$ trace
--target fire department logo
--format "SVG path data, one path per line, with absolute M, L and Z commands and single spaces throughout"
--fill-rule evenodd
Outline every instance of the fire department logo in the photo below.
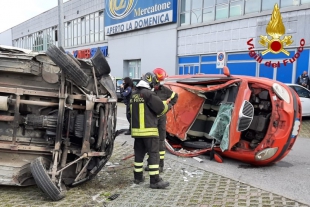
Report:
M 272 38 L 270 39 L 266 36 L 260 35 L 260 39 L 259 43 L 263 46 L 267 48 L 267 49 L 260 54 L 264 55 L 270 52 L 276 54 L 282 52 L 288 56 L 291 54 L 288 51 L 284 49 L 284 46 L 288 46 L 292 44 L 293 42 L 292 37 L 291 35 L 287 36 L 284 36 L 282 40 L 279 38 L 285 34 L 285 27 L 283 23 L 282 18 L 278 4 L 275 4 L 270 21 L 267 26 L 266 29 L 266 33 Z
M 270 20 L 266 28 L 266 33 L 269 35 L 263 36 L 265 35 L 260 35 L 259 43 L 267 49 L 261 52 L 257 52 L 253 43 L 253 38 L 249 39 L 247 42 L 249 52 L 249 56 L 256 60 L 259 64 L 263 62 L 263 56 L 269 52 L 275 54 L 283 53 L 290 57 L 281 61 L 285 67 L 289 63 L 294 63 L 300 56 L 303 51 L 305 44 L 305 39 L 301 39 L 299 43 L 299 47 L 297 47 L 297 51 L 292 55 L 290 55 L 290 52 L 283 48 L 291 45 L 294 42 L 291 35 L 283 36 L 285 33 L 285 27 L 283 23 L 282 18 L 278 4 L 275 4 Z M 273 62 L 271 60 L 267 61 L 264 61 L 264 64 L 269 67 L 278 68 L 281 66 L 280 60 Z

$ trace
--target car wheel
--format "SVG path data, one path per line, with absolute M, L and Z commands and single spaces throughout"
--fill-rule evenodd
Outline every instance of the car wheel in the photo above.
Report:
M 68 77 L 70 80 L 74 81 L 77 85 L 85 87 L 87 86 L 89 81 L 89 77 L 79 66 L 76 62 L 76 61 L 71 58 L 66 54 L 61 51 L 62 50 L 58 48 L 54 45 L 51 45 L 46 52 L 46 55 L 50 57 L 54 63 L 58 65 L 64 72 Z
M 56 201 L 60 200 L 65 197 L 64 192 L 59 189 L 51 179 L 49 175 L 48 174 L 46 169 L 50 162 L 46 159 L 42 157 L 38 157 L 38 158 L 32 161 L 30 166 L 32 174 L 36 183 L 39 188 L 53 200 Z

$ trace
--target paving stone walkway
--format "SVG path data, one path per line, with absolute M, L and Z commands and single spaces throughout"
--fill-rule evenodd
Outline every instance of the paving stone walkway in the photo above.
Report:
M 260 207 L 306 207 L 306 205 L 272 193 L 247 185 L 207 171 L 202 170 L 184 163 L 167 158 L 166 163 L 166 170 L 161 176 L 166 180 L 170 182 L 170 186 L 164 190 L 155 190 L 149 188 L 149 179 L 146 172 L 146 182 L 140 185 L 136 185 L 131 181 L 133 176 L 133 157 L 124 161 L 121 159 L 127 156 L 133 154 L 132 146 L 116 141 L 113 155 L 108 164 L 98 175 L 95 179 L 79 186 L 68 190 L 66 196 L 63 200 L 54 203 L 35 186 L 27 187 L 16 187 L 0 186 L 0 195 L 1 199 L 0 206 L 10 207 L 13 206 L 23 207 L 30 206 L 63 206 L 88 207 L 92 206 L 139 207 L 181 207 L 185 206 L 206 207 L 235 207 L 239 206 Z M 120 194 L 115 200 L 110 201 L 108 197 L 114 194 Z
M 310 138 L 310 117 L 303 117 L 302 122 L 301 128 L 300 132 L 299 137 L 308 138 Z

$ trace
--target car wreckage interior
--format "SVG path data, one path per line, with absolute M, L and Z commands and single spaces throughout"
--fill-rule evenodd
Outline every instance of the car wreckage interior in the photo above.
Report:
M 239 83 L 234 83 L 232 84 L 214 91 L 196 93 L 196 95 L 205 99 L 195 119 L 187 132 L 186 140 L 182 140 L 168 133 L 166 145 L 169 151 L 180 156 L 196 156 L 205 152 L 209 152 L 214 147 L 220 147 L 222 151 L 228 150 L 229 134 L 229 130 L 232 113 L 234 109 L 234 105 L 239 88 Z M 264 138 L 270 122 L 270 118 L 272 110 L 270 95 L 268 91 L 264 89 L 258 88 L 250 83 L 248 85 L 251 92 L 250 100 L 245 100 L 243 106 L 240 111 L 239 116 L 238 131 L 242 132 L 239 142 L 231 149 L 236 150 L 237 148 L 245 150 L 254 150 Z M 192 81 L 174 80 L 175 83 L 185 84 L 183 88 L 193 93 L 193 90 L 186 89 L 186 85 L 197 86 L 203 88 L 226 83 L 229 79 L 215 80 L 209 81 L 205 83 L 196 81 L 192 77 Z
M 41 53 L 26 52 L 16 49 L 0 48 L 0 167 L 10 169 L 0 175 L 0 184 L 7 185 L 17 185 L 24 186 L 36 184 L 53 200 L 61 200 L 65 194 L 66 186 L 75 186 L 93 178 L 102 168 L 109 159 L 112 153 L 115 136 L 116 118 L 116 104 L 117 100 L 115 86 L 110 75 L 110 68 L 100 49 L 90 60 L 76 59 L 61 48 L 51 45 L 45 54 Z

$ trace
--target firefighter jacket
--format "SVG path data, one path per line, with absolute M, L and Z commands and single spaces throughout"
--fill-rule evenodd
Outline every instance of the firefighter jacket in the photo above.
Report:
M 131 136 L 135 138 L 140 138 L 159 137 L 158 127 L 157 129 L 158 120 L 157 116 L 165 114 L 168 110 L 168 106 L 165 101 L 163 101 L 153 92 L 149 86 L 145 81 L 141 80 L 138 84 L 136 90 L 132 92 L 132 95 L 130 100 L 131 122 Z
M 169 109 L 176 104 L 176 103 L 178 99 L 178 94 L 174 92 L 167 87 L 162 85 L 161 85 L 157 88 L 159 89 L 155 89 L 154 92 L 159 96 L 162 101 L 165 101 L 170 98 L 171 99 L 169 103 Z

